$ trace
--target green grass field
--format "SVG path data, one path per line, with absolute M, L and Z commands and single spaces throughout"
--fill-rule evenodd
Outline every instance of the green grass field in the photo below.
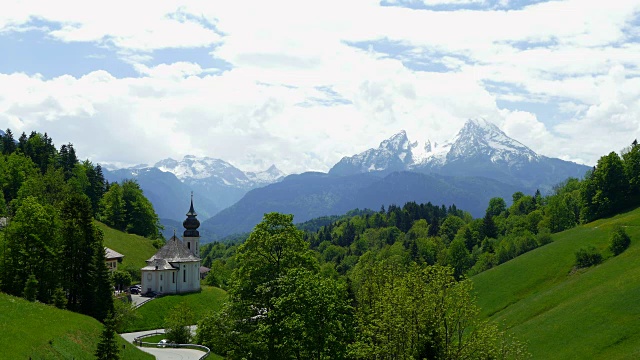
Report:
M 179 295 L 170 295 L 155 299 L 140 307 L 137 311 L 139 315 L 139 319 L 131 322 L 126 328 L 124 332 L 131 332 L 155 329 L 164 328 L 164 319 L 173 307 L 179 304 L 189 308 L 194 315 L 196 321 L 206 315 L 210 312 L 219 310 L 222 304 L 226 299 L 227 295 L 225 291 L 218 288 L 207 286 L 202 286 L 202 291 L 198 293 L 185 294 Z
M 110 228 L 104 224 L 96 221 L 96 225 L 104 232 L 104 246 L 108 247 L 124 255 L 125 255 L 122 263 L 118 265 L 119 270 L 128 267 L 140 269 L 146 265 L 146 260 L 155 254 L 157 250 L 152 245 L 152 241 L 146 238 L 137 235 L 129 234 Z
M 536 359 L 640 359 L 640 208 L 608 219 L 601 220 L 553 235 L 554 242 L 530 252 L 472 278 L 478 298 L 478 303 L 484 316 L 504 325 L 517 337 L 529 343 L 529 350 Z M 604 254 L 606 260 L 601 264 L 591 268 L 574 271 L 575 253 L 578 249 L 592 244 Z M 623 225 L 632 239 L 630 248 L 617 257 L 612 257 L 607 248 L 611 231 L 615 225 Z
M 95 359 L 94 353 L 100 338 L 103 326 L 93 318 L 42 304 L 29 302 L 23 299 L 0 293 L 0 339 L 1 359 Z M 141 351 L 131 344 L 126 343 L 124 339 L 118 337 L 120 346 L 127 344 L 121 358 L 130 359 L 150 360 L 155 357 Z

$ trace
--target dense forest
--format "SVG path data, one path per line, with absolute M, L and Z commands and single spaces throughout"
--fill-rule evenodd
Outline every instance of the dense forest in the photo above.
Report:
M 486 270 L 551 241 L 551 234 L 640 205 L 640 146 L 635 142 L 619 155 L 614 152 L 602 157 L 584 179 L 571 178 L 556 186 L 550 195 L 514 193 L 509 207 L 503 198 L 491 198 L 483 218 L 473 219 L 470 214 L 452 205 L 448 207 L 409 202 L 401 206 L 391 205 L 378 211 L 356 210 L 346 215 L 319 218 L 294 227 L 292 217 L 273 213 L 267 215 L 242 244 L 213 243 L 202 247 L 203 264 L 212 268 L 206 280 L 210 284 L 227 288 L 231 298 L 223 311 L 199 322 L 198 341 L 231 358 L 447 358 L 527 358 L 525 347 L 519 341 L 510 338 L 495 326 L 478 320 L 468 277 Z
M 122 184 L 105 182 L 100 165 L 78 159 L 73 144 L 66 144 L 57 149 L 48 135 L 33 132 L 27 136 L 24 132 L 16 141 L 9 128 L 0 139 L 0 213 L 4 227 L 0 237 L 0 288 L 3 292 L 93 316 L 102 322 L 113 309 L 113 276 L 106 267 L 102 232 L 94 225 L 94 219 L 102 221 L 112 227 L 158 240 L 159 236 L 158 219 L 151 204 L 144 196 L 139 186 L 134 181 L 126 181 Z

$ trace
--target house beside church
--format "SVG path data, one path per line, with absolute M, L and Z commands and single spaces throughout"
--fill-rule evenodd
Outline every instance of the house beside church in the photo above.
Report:
M 142 293 L 153 292 L 168 294 L 176 294 L 200 291 L 200 280 L 199 235 L 198 228 L 200 224 L 193 206 L 193 194 L 190 208 L 186 220 L 182 223 L 185 229 L 182 240 L 175 235 L 154 255 L 146 261 L 148 265 L 141 269 L 141 283 Z
M 114 271 L 118 270 L 117 269 L 117 265 L 123 261 L 124 255 L 121 254 L 107 247 L 105 247 L 105 261 L 109 270 Z

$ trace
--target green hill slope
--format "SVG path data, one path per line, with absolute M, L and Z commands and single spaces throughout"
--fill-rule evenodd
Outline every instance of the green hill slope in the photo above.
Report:
M 156 253 L 157 249 L 154 248 L 151 240 L 137 235 L 129 234 L 113 229 L 102 223 L 95 221 L 96 225 L 104 232 L 104 246 L 108 247 L 124 255 L 123 263 L 118 265 L 118 269 L 124 269 L 130 267 L 138 270 L 147 265 L 146 260 Z
M 1 352 L 0 359 L 95 359 L 94 354 L 102 332 L 102 325 L 93 318 L 39 303 L 32 303 L 0 292 L 0 346 Z M 134 346 L 125 342 L 122 338 L 118 337 L 120 346 L 127 344 L 121 358 L 126 359 L 153 359 L 154 357 L 141 351 Z
M 601 220 L 554 235 L 554 242 L 530 252 L 472 278 L 478 295 L 478 303 L 484 314 L 492 320 L 506 325 L 515 336 L 529 342 L 529 351 L 538 359 L 640 359 L 640 270 L 640 208 L 611 218 Z M 602 252 L 607 259 L 600 265 L 587 269 L 572 271 L 577 250 L 592 244 Z M 613 258 L 607 249 L 612 228 L 616 225 L 622 225 L 632 239 L 631 246 L 621 255 Z
M 197 293 L 164 296 L 153 300 L 136 310 L 140 317 L 130 323 L 124 331 L 127 332 L 164 328 L 164 319 L 173 308 L 178 305 L 188 308 L 192 311 L 196 321 L 213 311 L 219 311 L 228 294 L 223 290 L 219 288 L 208 286 L 202 286 L 202 291 Z

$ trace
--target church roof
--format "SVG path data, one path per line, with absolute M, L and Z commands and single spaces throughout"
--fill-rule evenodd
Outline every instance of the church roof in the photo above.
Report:
M 151 261 L 148 261 L 148 265 L 141 269 L 144 271 L 147 270 L 174 270 L 177 268 L 173 266 L 166 260 L 164 259 L 155 259 Z
M 170 263 L 175 262 L 191 262 L 200 261 L 200 258 L 194 255 L 192 251 L 186 247 L 186 245 L 178 237 L 174 235 L 171 239 L 169 239 L 165 245 L 154 255 L 146 262 L 149 264 L 155 260 L 165 260 Z

